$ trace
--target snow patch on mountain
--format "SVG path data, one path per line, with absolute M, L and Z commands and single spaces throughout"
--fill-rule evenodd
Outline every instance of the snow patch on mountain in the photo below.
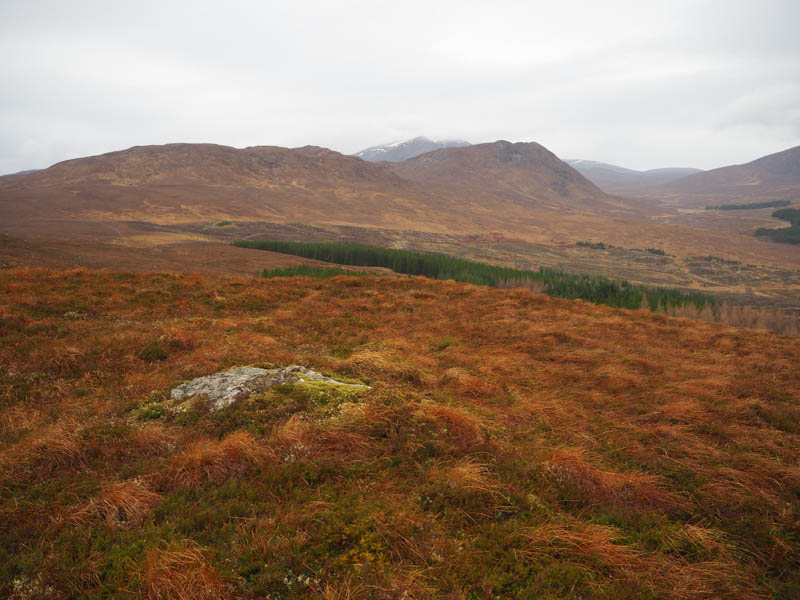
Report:
M 419 136 L 410 140 L 398 141 L 371 147 L 353 155 L 367 161 L 379 161 L 400 162 L 431 151 L 443 148 L 470 146 L 469 142 L 462 140 L 441 140 L 435 141 L 423 136 Z

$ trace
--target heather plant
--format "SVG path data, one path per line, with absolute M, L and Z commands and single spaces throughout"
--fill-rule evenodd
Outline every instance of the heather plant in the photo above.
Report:
M 263 598 L 679 598 L 793 598 L 800 589 L 800 472 L 797 467 L 800 408 L 797 340 L 763 331 L 549 297 L 523 289 L 503 289 L 416 277 L 367 276 L 248 278 L 26 269 L 0 272 L 0 436 L 0 597 Z M 334 387 L 289 383 L 238 400 L 225 410 L 211 411 L 202 398 L 176 406 L 169 391 L 184 381 L 240 366 L 273 367 L 299 363 L 341 380 L 369 384 L 355 393 Z M 62 318 L 71 295 L 94 299 L 81 307 L 87 318 Z M 137 354 L 155 340 L 167 351 L 163 360 L 145 361 Z

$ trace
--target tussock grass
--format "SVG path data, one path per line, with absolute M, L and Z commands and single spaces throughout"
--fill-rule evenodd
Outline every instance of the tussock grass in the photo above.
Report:
M 207 563 L 202 550 L 190 542 L 183 541 L 165 545 L 148 550 L 145 555 L 143 565 L 138 573 L 141 584 L 140 597 L 150 600 L 220 600 L 229 597 L 227 588 L 219 571 Z
M 449 466 L 436 465 L 432 468 L 430 474 L 433 480 L 442 483 L 451 488 L 460 492 L 477 492 L 492 495 L 498 493 L 499 486 L 492 476 L 489 466 L 472 457 L 466 457 Z
M 360 598 L 368 597 L 368 590 L 365 588 L 348 580 L 348 581 L 333 583 L 326 583 L 324 587 L 319 589 L 319 595 L 322 600 L 356 600 Z
M 483 423 L 480 419 L 461 408 L 439 404 L 426 404 L 420 405 L 415 414 L 421 422 L 428 422 L 432 424 L 436 433 L 446 438 L 450 443 L 461 451 L 476 451 L 487 442 L 487 437 L 483 429 Z
M 252 435 L 243 431 L 236 431 L 220 441 L 212 440 L 200 440 L 192 443 L 184 450 L 174 456 L 163 476 L 164 482 L 172 482 L 180 486 L 192 486 L 207 480 L 224 480 L 242 473 L 263 455 L 263 451 Z
M 150 512 L 161 499 L 160 495 L 147 489 L 140 482 L 134 481 L 115 483 L 105 487 L 97 497 L 91 500 L 72 515 L 70 519 L 79 523 L 84 523 L 91 519 L 98 519 L 103 521 L 109 526 L 131 526 L 141 522 L 144 516 Z
M 688 509 L 689 505 L 686 499 L 669 492 L 662 477 L 632 471 L 623 473 L 605 470 L 593 464 L 588 458 L 586 450 L 581 448 L 557 447 L 550 452 L 543 463 L 543 468 L 547 478 L 556 486 L 561 487 L 577 496 L 567 501 L 581 501 L 589 503 L 605 503 L 613 506 L 638 509 Z
M 521 531 L 524 542 L 524 551 L 534 556 L 551 555 L 563 555 L 571 559 L 590 564 L 599 563 L 604 567 L 621 572 L 642 571 L 646 564 L 641 552 L 620 543 L 622 534 L 613 527 L 595 525 L 581 522 L 575 522 L 568 524 L 549 523 Z
M 295 414 L 277 429 L 274 435 L 277 445 L 290 454 L 284 456 L 284 460 L 290 456 L 317 454 L 342 454 L 352 457 L 364 453 L 370 446 L 370 441 L 366 436 L 354 431 L 348 431 L 341 427 L 324 426 L 311 422 L 299 414 Z
M 81 425 L 75 420 L 69 418 L 58 421 L 39 430 L 35 436 L 30 436 L 4 454 L 4 462 L 8 468 L 18 476 L 28 480 L 33 478 L 44 479 L 61 470 L 79 469 L 86 465 L 86 446 L 81 434 Z
M 615 309 L 533 293 L 427 279 L 362 276 L 266 279 L 28 269 L 0 273 L 0 597 L 24 588 L 61 597 L 217 598 L 665 598 L 793 598 L 800 589 L 799 346 L 790 338 L 639 310 Z M 296 363 L 371 386 L 351 395 L 323 386 L 283 385 L 211 413 L 201 399 L 176 408 L 168 398 L 172 387 L 191 378 L 244 365 L 271 367 Z M 150 342 L 163 349 L 163 360 L 142 360 L 137 354 Z

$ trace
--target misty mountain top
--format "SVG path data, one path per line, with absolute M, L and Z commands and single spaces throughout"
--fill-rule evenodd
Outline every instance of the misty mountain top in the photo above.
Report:
M 423 136 L 408 140 L 390 143 L 371 147 L 354 154 L 361 159 L 373 162 L 381 161 L 400 162 L 434 150 L 450 147 L 464 147 L 472 144 L 464 140 L 441 140 L 435 141 Z

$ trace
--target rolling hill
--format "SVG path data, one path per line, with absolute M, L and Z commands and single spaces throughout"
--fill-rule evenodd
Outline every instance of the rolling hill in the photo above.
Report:
M 379 225 L 417 217 L 426 208 L 424 195 L 394 174 L 390 169 L 318 147 L 291 149 L 265 146 L 241 149 L 207 144 L 170 144 L 163 146 L 144 146 L 97 156 L 66 161 L 32 174 L 0 178 L 0 212 L 8 223 L 21 220 L 114 221 L 141 221 L 163 223 L 182 223 L 225 219 L 319 221 L 340 219 Z M 338 214 L 333 215 L 332 206 L 337 206 Z
M 800 146 L 759 158 L 746 164 L 728 166 L 690 175 L 647 190 L 642 190 L 641 195 L 658 199 L 673 205 L 685 207 L 698 207 L 707 204 L 719 204 L 725 201 L 742 203 L 750 201 L 784 199 L 800 199 Z
M 340 224 L 368 227 L 406 228 L 425 231 L 472 232 L 493 228 L 505 229 L 507 213 L 530 221 L 532 209 L 585 211 L 601 218 L 605 210 L 633 213 L 632 206 L 610 198 L 538 144 L 495 143 L 463 148 L 446 148 L 400 163 L 373 163 L 315 146 L 292 149 L 266 146 L 241 149 L 207 144 L 178 144 L 138 147 L 99 156 L 66 161 L 32 174 L 0 177 L 0 218 L 10 230 L 46 228 L 53 222 L 147 222 L 163 224 L 196 223 L 222 220 Z M 468 169 L 468 178 L 458 174 Z

